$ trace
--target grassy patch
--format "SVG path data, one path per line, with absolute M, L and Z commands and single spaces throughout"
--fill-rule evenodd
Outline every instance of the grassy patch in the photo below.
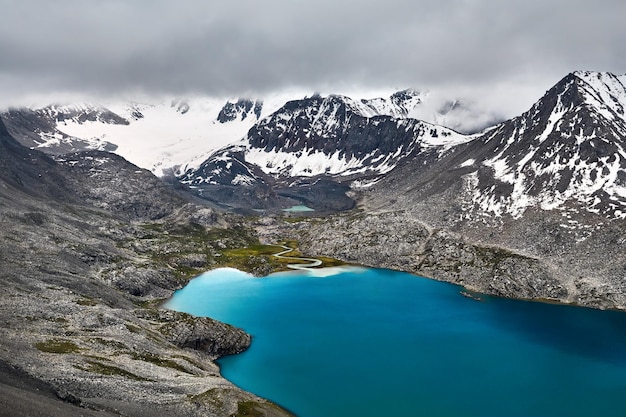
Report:
M 96 337 L 91 339 L 92 341 L 101 345 L 106 346 L 113 349 L 123 351 L 127 350 L 128 348 L 126 345 L 120 342 L 114 340 L 106 339 L 100 337 Z
M 287 265 L 291 263 L 308 263 L 291 257 L 299 257 L 298 242 L 293 240 L 282 243 L 295 251 L 286 254 L 287 258 L 283 259 L 272 256 L 284 250 L 279 245 L 261 245 L 254 230 L 244 224 L 235 225 L 228 228 L 214 228 L 208 229 L 196 224 L 168 225 L 157 223 L 150 223 L 142 226 L 142 232 L 139 239 L 148 239 L 141 249 L 154 266 L 171 269 L 181 284 L 209 269 L 224 267 L 231 267 L 258 275 L 264 275 L 275 272 L 288 270 Z M 323 266 L 335 266 L 345 264 L 335 259 L 322 257 Z M 288 219 L 295 221 L 306 221 L 305 217 L 293 217 Z M 133 245 L 129 240 L 125 245 Z
M 124 369 L 111 365 L 101 363 L 96 361 L 88 360 L 87 362 L 89 366 L 84 370 L 94 373 L 110 376 L 118 376 L 138 381 L 152 381 L 152 380 L 137 375 Z
M 147 352 L 140 353 L 132 352 L 131 357 L 135 360 L 139 360 L 157 365 L 158 366 L 172 369 L 189 374 L 193 375 L 194 374 L 176 362 L 172 360 L 162 358 L 157 355 Z
M 231 256 L 252 256 L 269 255 L 273 255 L 283 250 L 280 246 L 272 245 L 254 244 L 243 248 L 228 249 L 223 252 L 224 255 Z
M 295 259 L 283 258 L 279 258 L 272 256 L 284 250 L 281 246 L 273 245 L 265 245 L 258 243 L 244 247 L 224 250 L 217 260 L 218 266 L 223 266 L 236 268 L 245 271 L 253 271 L 261 269 L 268 273 L 287 270 L 287 264 L 294 263 L 306 263 L 306 261 L 302 261 Z M 287 253 L 286 256 L 300 256 L 299 250 Z
M 94 306 L 98 304 L 97 301 L 87 297 L 83 297 L 75 301 L 76 303 L 77 304 L 83 306 Z
M 314 258 L 321 260 L 323 264 L 322 263 L 322 267 L 332 267 L 349 265 L 349 264 L 345 262 L 338 259 L 333 258 L 329 257 L 317 256 Z
M 249 417 L 247 416 L 256 417 L 262 417 L 266 414 L 257 408 L 258 403 L 250 401 L 245 401 L 243 402 L 239 402 L 236 417 Z
M 40 351 L 48 353 L 62 354 L 66 354 L 77 353 L 81 350 L 76 344 L 70 341 L 66 340 L 52 339 L 45 342 L 40 342 L 33 345 Z
M 216 388 L 213 388 L 199 394 L 189 396 L 189 400 L 193 402 L 200 403 L 209 404 L 213 405 L 216 409 L 224 409 L 224 403 L 221 398 L 224 390 Z
M 284 414 L 291 415 L 293 414 L 287 413 L 277 405 L 270 402 L 265 402 L 261 403 L 253 401 L 243 401 L 238 403 L 238 407 L 236 417 L 262 417 L 267 416 L 269 411 L 269 415 L 274 415 L 275 412 L 284 415 Z
M 487 265 L 493 268 L 497 267 L 504 261 L 508 259 L 530 259 L 523 256 L 502 248 L 494 248 L 475 246 L 476 256 L 478 260 Z

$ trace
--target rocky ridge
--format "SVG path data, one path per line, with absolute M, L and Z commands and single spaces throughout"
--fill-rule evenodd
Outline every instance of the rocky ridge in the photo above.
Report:
M 59 410 L 64 415 L 188 416 L 193 415 L 289 415 L 276 406 L 241 390 L 222 378 L 213 360 L 222 355 L 240 352 L 250 344 L 250 336 L 240 330 L 216 321 L 159 309 L 157 303 L 198 271 L 210 267 L 223 248 L 240 247 L 255 239 L 251 233 L 207 209 L 191 205 L 149 173 L 114 155 L 95 152 L 65 156 L 59 163 L 39 152 L 18 145 L 0 122 L 0 281 L 3 287 L 0 311 L 0 366 L 2 370 L 0 414 L 31 415 L 34 410 L 27 405 L 41 400 L 51 410 Z

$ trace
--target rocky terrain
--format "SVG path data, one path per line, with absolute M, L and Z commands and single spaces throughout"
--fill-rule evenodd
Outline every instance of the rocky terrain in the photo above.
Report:
M 248 245 L 256 239 L 249 229 L 210 210 L 190 204 L 151 174 L 114 155 L 95 151 L 61 156 L 57 160 L 18 145 L 0 122 L 0 280 L 2 287 L 0 309 L 0 415 L 88 415 L 177 416 L 290 415 L 274 405 L 241 390 L 222 378 L 214 361 L 217 357 L 240 352 L 250 344 L 250 336 L 240 330 L 213 320 L 160 309 L 158 303 L 192 276 L 216 263 L 222 251 Z
M 267 106 L 258 101 L 240 100 L 221 107 L 219 125 L 259 119 L 240 142 L 217 150 L 195 168 L 185 170 L 169 185 L 116 155 L 97 150 L 60 153 L 53 158 L 19 145 L 0 122 L 0 277 L 4 288 L 1 296 L 0 383 L 6 398 L 37 398 L 56 407 L 68 407 L 75 412 L 135 415 L 287 415 L 275 405 L 242 391 L 220 377 L 214 358 L 246 349 L 251 339 L 242 331 L 214 321 L 159 309 L 159 303 L 193 276 L 215 266 L 232 266 L 262 275 L 282 267 L 268 256 L 275 247 L 263 246 L 289 240 L 306 256 L 337 258 L 345 262 L 396 269 L 462 285 L 467 289 L 506 297 L 568 303 L 597 308 L 626 309 L 626 93 L 624 79 L 607 73 L 578 72 L 567 75 L 523 114 L 470 136 L 410 118 L 411 108 L 422 99 L 409 91 L 386 100 L 353 100 L 343 96 L 313 97 L 290 102 L 268 117 L 259 117 Z M 11 111 L 2 116 L 24 140 L 41 137 L 34 119 Z M 303 203 L 316 211 L 282 216 L 282 208 Z M 181 101 L 171 105 L 181 117 L 193 113 L 195 107 Z M 110 114 L 93 109 L 90 117 L 116 123 Z M 130 119 L 138 121 L 150 110 L 134 107 Z M 190 203 L 198 197 L 220 211 Z M 245 219 L 227 211 L 253 215 Z M 45 129 L 59 127 L 57 120 Z
M 381 210 L 358 214 L 340 215 L 320 221 L 309 221 L 301 233 L 300 247 L 304 253 L 333 256 L 348 262 L 400 270 L 435 279 L 459 284 L 475 291 L 511 298 L 562 302 L 598 308 L 626 308 L 625 286 L 623 277 L 626 270 L 623 255 L 624 241 L 624 225 L 609 225 L 592 230 L 583 241 L 576 241 L 577 233 L 563 227 L 564 219 L 559 216 L 536 216 L 525 221 L 501 227 L 482 226 L 471 233 L 467 230 L 461 232 L 435 227 L 418 219 L 414 212 Z

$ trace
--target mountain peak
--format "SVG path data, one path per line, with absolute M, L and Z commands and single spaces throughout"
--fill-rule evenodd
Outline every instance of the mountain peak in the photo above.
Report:
M 474 202 L 484 210 L 499 214 L 509 213 L 514 217 L 520 217 L 528 207 L 537 206 L 543 209 L 563 208 L 567 201 L 576 201 L 591 212 L 600 212 L 611 217 L 626 217 L 626 122 L 624 112 L 626 105 L 626 89 L 614 74 L 580 71 L 569 74 L 552 88 L 524 114 L 503 123 L 483 136 L 476 142 L 484 145 L 474 159 L 482 161 L 481 165 L 491 168 L 495 182 L 486 181 L 475 191 Z
M 223 124 L 236 120 L 243 120 L 254 115 L 254 119 L 257 120 L 261 117 L 261 113 L 263 108 L 263 101 L 240 98 L 236 101 L 228 101 L 221 109 L 216 120 Z
M 620 119 L 626 122 L 626 89 L 620 78 L 613 74 L 608 72 L 577 71 L 573 73 L 574 77 L 583 83 L 578 82 L 578 87 L 584 95 L 585 104 L 593 107 L 608 120 L 613 121 Z
M 128 125 L 128 121 L 102 105 L 90 103 L 77 103 L 73 104 L 55 104 L 36 110 L 41 114 L 58 123 L 63 123 L 67 121 L 72 121 L 78 123 L 83 123 L 88 121 L 93 122 L 100 122 L 109 124 Z

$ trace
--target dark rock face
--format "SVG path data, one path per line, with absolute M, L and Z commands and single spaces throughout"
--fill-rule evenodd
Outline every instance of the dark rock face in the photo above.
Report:
M 278 151 L 294 153 L 306 151 L 321 151 L 327 155 L 337 153 L 349 160 L 353 158 L 364 159 L 363 166 L 374 165 L 375 159 L 400 151 L 407 155 L 409 146 L 414 145 L 415 138 L 428 134 L 433 136 L 439 133 L 437 127 L 431 132 L 426 124 L 415 120 L 401 120 L 388 116 L 366 117 L 355 111 L 344 98 L 337 96 L 324 97 L 316 97 L 290 102 L 271 116 L 261 121 L 248 132 L 248 139 L 251 147 L 264 149 L 266 151 Z
M 203 162 L 198 169 L 188 172 L 181 178 L 181 182 L 192 185 L 201 185 L 201 184 L 246 186 L 271 183 L 273 182 L 271 178 L 262 171 L 258 166 L 246 162 L 244 153 L 240 150 L 236 148 L 227 148 L 223 152 L 212 155 L 207 161 Z
M 448 137 L 461 136 L 445 128 L 410 119 L 402 119 L 377 113 L 407 115 L 410 101 L 418 102 L 413 91 L 396 93 L 389 101 L 375 100 L 357 102 L 342 96 L 317 96 L 289 102 L 272 115 L 260 121 L 249 130 L 245 145 L 230 146 L 215 153 L 197 169 L 188 171 L 179 178 L 182 183 L 190 185 L 205 199 L 210 191 L 226 197 L 233 185 L 245 190 L 242 195 L 250 196 L 250 190 L 273 190 L 264 194 L 290 198 L 290 201 L 273 198 L 271 202 L 255 201 L 252 206 L 242 199 L 238 201 L 228 197 L 222 202 L 232 206 L 251 209 L 266 209 L 272 207 L 289 207 L 294 199 L 325 211 L 350 209 L 355 205 L 338 184 L 361 179 L 372 179 L 390 170 L 409 156 L 425 158 L 425 155 L 437 155 L 445 147 L 431 144 L 440 142 L 444 145 Z M 251 103 L 230 104 L 224 114 L 250 110 Z
M 9 133 L 4 124 L 0 120 L 0 177 L 5 184 L 13 189 L 35 196 L 59 199 L 68 199 L 72 201 L 73 197 L 70 192 L 63 170 L 49 157 L 39 152 L 30 150 L 20 145 Z
M 0 118 L 4 123 L 11 135 L 23 145 L 30 148 L 36 148 L 45 143 L 47 139 L 55 138 L 54 144 L 40 148 L 44 152 L 55 155 L 84 150 L 90 150 L 95 148 L 94 143 L 78 138 L 72 137 L 57 129 L 57 123 L 64 123 L 70 120 L 77 123 L 94 122 L 128 125 L 129 121 L 103 107 L 84 105 L 82 106 L 50 106 L 36 110 L 24 108 L 12 109 L 0 114 Z M 97 149 L 111 152 L 117 149 L 116 145 L 106 142 L 102 142 L 97 145 Z
M 322 213 L 329 213 L 349 210 L 355 207 L 355 201 L 350 197 L 347 194 L 350 189 L 346 184 L 342 184 L 327 178 L 322 177 L 311 180 L 303 179 L 291 184 L 287 187 L 278 188 L 276 192 L 279 196 L 286 197 L 296 201 L 301 204 Z
M 254 117 L 258 120 L 260 118 L 263 105 L 263 101 L 255 101 L 247 99 L 240 99 L 235 102 L 227 102 L 219 112 L 217 119 L 220 123 L 226 123 L 237 120 L 244 120 L 249 117 Z
M 187 348 L 204 352 L 212 357 L 217 358 L 242 352 L 250 346 L 251 338 L 248 334 L 241 330 L 229 325 L 207 318 L 200 318 L 191 316 L 187 314 L 169 311 L 159 311 L 160 321 L 167 321 L 160 329 L 166 336 L 171 343 L 182 348 Z

